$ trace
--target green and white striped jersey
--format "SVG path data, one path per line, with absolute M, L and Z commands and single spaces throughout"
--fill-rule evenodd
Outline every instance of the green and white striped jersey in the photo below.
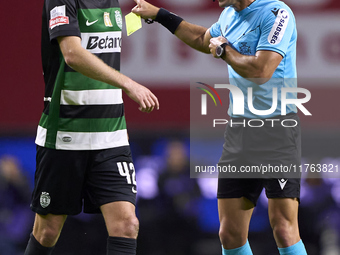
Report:
M 39 123 L 36 140 L 37 145 L 49 148 L 64 150 L 94 150 L 119 147 L 129 145 L 128 141 L 122 96 L 122 90 L 105 83 L 91 79 L 77 72 L 66 65 L 58 44 L 56 38 L 60 36 L 77 36 L 81 38 L 82 47 L 97 56 L 110 66 L 119 71 L 121 46 L 122 15 L 118 0 L 45 0 L 43 12 L 42 33 L 42 57 L 45 85 L 44 110 Z

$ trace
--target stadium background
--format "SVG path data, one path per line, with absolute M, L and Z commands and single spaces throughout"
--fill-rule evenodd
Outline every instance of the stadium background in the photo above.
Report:
M 161 103 L 161 110 L 145 115 L 138 111 L 136 103 L 125 97 L 126 115 L 131 143 L 136 166 L 139 185 L 139 207 L 138 212 L 141 224 L 138 254 L 219 254 L 217 207 L 214 195 L 216 184 L 213 180 L 194 180 L 187 178 L 187 173 L 167 173 L 171 167 L 167 163 L 167 159 L 185 161 L 178 154 L 188 155 L 189 143 L 189 85 L 191 79 L 227 77 L 225 66 L 210 56 L 195 52 L 178 40 L 158 24 L 147 25 L 143 21 L 143 29 L 128 37 L 123 31 L 122 73 L 151 88 Z M 19 191 L 2 176 L 0 182 L 0 255 L 19 254 L 27 240 L 33 220 L 33 213 L 27 210 L 29 203 L 16 192 L 29 193 L 32 187 L 35 163 L 34 136 L 43 105 L 43 82 L 40 55 L 40 33 L 42 1 L 23 1 L 15 7 L 11 1 L 2 2 L 0 20 L 2 27 L 1 51 L 0 136 L 0 167 L 5 168 L 4 162 L 12 162 L 11 167 L 17 167 L 28 180 L 28 186 Z M 339 81 L 340 77 L 340 3 L 336 0 L 286 0 L 296 15 L 298 31 L 298 63 L 299 86 L 311 90 L 312 100 L 305 106 L 314 116 L 306 117 L 301 115 L 303 136 L 303 162 L 312 164 L 323 163 L 340 165 L 339 145 L 340 141 Z M 338 179 L 320 179 L 304 178 L 302 188 L 302 199 L 300 211 L 301 233 L 310 255 L 316 254 L 329 255 L 340 254 L 340 183 Z M 102 254 L 105 243 L 105 231 L 100 217 L 81 215 L 69 219 L 55 254 L 67 254 L 68 247 L 85 247 L 81 254 Z M 208 27 L 216 21 L 221 10 L 216 3 L 206 0 L 155 0 L 150 2 L 176 12 L 188 21 Z M 261 199 L 251 224 L 250 240 L 255 254 L 277 254 L 267 218 L 265 199 Z M 199 146 L 210 147 L 212 152 L 219 156 L 222 141 L 205 141 Z M 120 1 L 124 16 L 134 6 L 133 1 Z

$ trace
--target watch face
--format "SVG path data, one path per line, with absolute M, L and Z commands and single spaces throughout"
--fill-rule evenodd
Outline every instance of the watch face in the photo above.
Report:
M 222 57 L 221 56 L 223 53 L 223 48 L 221 46 L 217 46 L 216 49 L 216 54 L 218 57 Z

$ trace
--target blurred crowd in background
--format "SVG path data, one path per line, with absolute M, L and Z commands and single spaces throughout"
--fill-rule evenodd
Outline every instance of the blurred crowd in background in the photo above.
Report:
M 138 255 L 207 255 L 220 254 L 221 250 L 218 238 L 218 218 L 216 194 L 217 178 L 196 179 L 190 178 L 189 163 L 189 140 L 184 137 L 151 139 L 143 137 L 131 143 L 137 174 L 138 191 L 137 212 L 140 222 L 140 231 L 138 241 Z M 29 204 L 31 191 L 34 179 L 34 159 L 35 147 L 32 139 L 7 138 L 0 140 L 0 255 L 17 255 L 22 254 L 32 228 L 34 213 L 30 211 Z M 340 255 L 340 179 L 335 179 L 318 178 L 305 176 L 302 182 L 300 211 L 299 215 L 301 234 L 309 255 Z M 82 255 L 105 255 L 106 239 L 107 235 L 102 215 L 79 214 L 68 218 L 60 239 L 55 250 L 55 255 L 66 255 L 71 254 L 68 248 L 77 246 Z M 266 195 L 262 193 L 250 225 L 250 233 L 249 238 L 254 254 L 274 255 L 278 253 L 268 220 Z M 339 164 L 340 158 L 325 158 L 326 161 Z M 201 144 L 206 147 L 210 144 Z

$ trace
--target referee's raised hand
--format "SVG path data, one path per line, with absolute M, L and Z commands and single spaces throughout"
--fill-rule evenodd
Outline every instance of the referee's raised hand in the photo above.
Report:
M 139 15 L 144 19 L 150 19 L 154 20 L 155 19 L 160 8 L 157 7 L 143 0 L 133 0 L 135 1 L 137 5 L 131 10 L 132 12 Z

